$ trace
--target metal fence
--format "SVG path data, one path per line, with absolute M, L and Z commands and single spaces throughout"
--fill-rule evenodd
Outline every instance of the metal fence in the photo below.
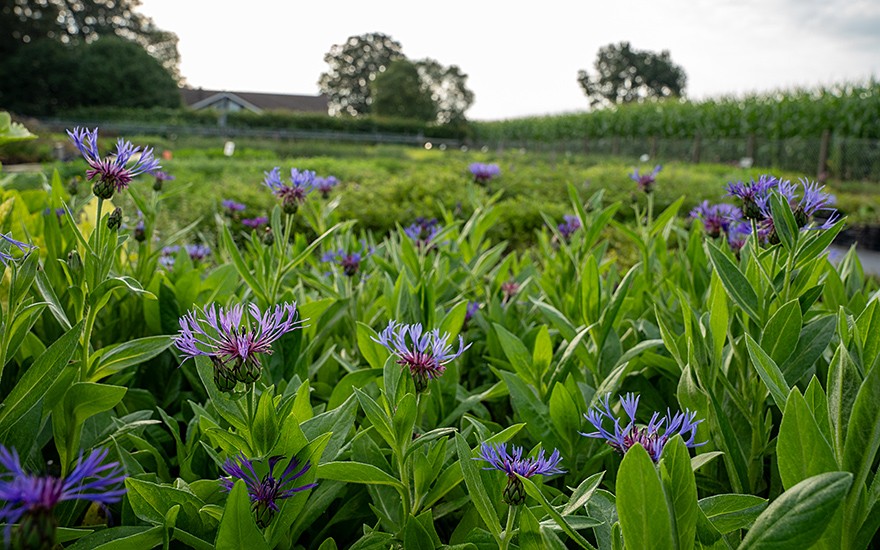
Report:
M 703 162 L 724 163 L 771 167 L 799 172 L 822 179 L 830 177 L 851 181 L 855 180 L 880 181 L 880 141 L 839 137 L 827 134 L 819 139 L 796 138 L 775 140 L 754 137 L 710 139 L 706 138 L 680 139 L 645 138 L 620 138 L 616 137 L 549 142 L 509 140 L 483 144 L 497 151 L 513 148 L 536 152 L 607 155 L 637 158 L 646 155 L 661 162 L 675 160 L 698 163 Z
M 636 158 L 646 155 L 661 162 L 675 160 L 698 163 L 705 162 L 743 164 L 795 171 L 820 179 L 833 178 L 851 181 L 880 181 L 880 141 L 839 137 L 827 133 L 819 139 L 796 138 L 776 140 L 755 137 L 741 138 L 704 138 L 680 139 L 615 137 L 558 141 L 502 140 L 491 142 L 437 138 L 420 135 L 365 133 L 279 128 L 242 128 L 214 126 L 186 126 L 77 120 L 42 119 L 39 123 L 56 131 L 77 126 L 99 126 L 104 130 L 121 134 L 142 134 L 168 136 L 187 135 L 230 138 L 252 138 L 393 144 L 424 146 L 429 143 L 434 146 L 457 147 L 464 145 L 502 152 L 507 149 L 522 149 L 533 152 L 610 155 Z

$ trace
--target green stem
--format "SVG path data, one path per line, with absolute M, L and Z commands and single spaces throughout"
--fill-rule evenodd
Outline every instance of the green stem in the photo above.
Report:
M 276 239 L 276 273 L 274 281 L 272 283 L 272 290 L 270 296 L 272 303 L 266 305 L 269 307 L 273 306 L 277 301 L 283 277 L 286 273 L 282 273 L 286 258 L 286 249 L 289 244 L 290 237 L 292 232 L 293 220 L 293 215 L 289 214 L 285 214 L 285 221 L 283 233 L 283 237 L 279 243 Z
M 79 382 L 85 382 L 88 380 L 90 368 L 90 339 L 96 317 L 94 310 L 87 304 L 83 307 L 87 308 L 84 314 L 85 321 L 82 338 L 82 363 L 79 372 Z
M 509 506 L 505 530 L 502 534 L 501 542 L 499 546 L 501 550 L 507 550 L 508 547 L 513 537 L 514 524 L 519 510 L 519 506 Z
M 398 462 L 400 479 L 403 485 L 403 489 L 401 492 L 402 497 L 403 513 L 404 518 L 409 517 L 410 513 L 414 514 L 415 512 L 411 507 L 410 482 L 405 463 L 403 459 L 403 453 L 400 453 L 398 457 Z
M 98 197 L 97 209 L 96 224 L 94 229 L 95 235 L 95 250 L 98 264 L 97 268 L 94 272 L 99 279 L 103 273 L 104 250 L 102 246 L 101 237 L 101 222 L 104 199 Z M 90 281 L 91 285 L 95 286 L 100 283 L 100 280 Z

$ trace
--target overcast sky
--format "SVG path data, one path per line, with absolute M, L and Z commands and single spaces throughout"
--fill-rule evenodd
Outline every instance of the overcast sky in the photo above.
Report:
M 587 101 L 575 78 L 579 69 L 591 70 L 600 46 L 628 40 L 636 50 L 669 50 L 673 60 L 686 70 L 688 97 L 697 98 L 860 80 L 880 76 L 880 0 L 653 0 L 609 1 L 541 0 L 535 2 L 379 0 L 368 1 L 170 0 L 142 0 L 141 12 L 153 18 L 158 27 L 178 34 L 182 73 L 190 86 L 237 91 L 319 94 L 318 77 L 328 67 L 322 58 L 332 45 L 344 42 L 349 36 L 381 31 L 401 43 L 409 59 L 431 57 L 446 65 L 458 65 L 467 75 L 476 100 L 467 114 L 471 119 L 486 120 L 586 110 Z

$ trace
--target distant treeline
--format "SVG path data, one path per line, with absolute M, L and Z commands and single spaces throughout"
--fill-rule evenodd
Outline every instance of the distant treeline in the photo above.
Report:
M 683 139 L 699 136 L 706 138 L 746 138 L 752 136 L 769 139 L 804 138 L 820 137 L 826 129 L 839 137 L 880 139 L 880 82 L 872 81 L 866 84 L 843 84 L 821 88 L 788 91 L 743 97 L 727 97 L 702 101 L 687 101 L 671 100 L 624 105 L 616 108 L 574 114 L 534 117 L 473 124 L 474 137 L 482 142 L 516 141 L 550 142 L 588 138 L 628 137 L 641 138 L 649 137 Z

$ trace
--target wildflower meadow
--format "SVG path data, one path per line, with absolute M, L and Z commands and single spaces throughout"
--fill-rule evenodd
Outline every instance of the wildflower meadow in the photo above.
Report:
M 880 545 L 880 297 L 877 280 L 864 274 L 855 249 L 833 259 L 827 249 L 848 222 L 822 184 L 772 173 L 718 184 L 704 194 L 658 204 L 655 197 L 673 175 L 659 164 L 636 166 L 617 177 L 631 186 L 631 201 L 609 200 L 601 188 L 588 193 L 571 181 L 564 215 L 548 215 L 527 246 L 513 247 L 494 233 L 508 167 L 485 153 L 449 173 L 459 204 L 391 221 L 392 231 L 371 231 L 339 213 L 339 201 L 357 182 L 308 166 L 268 162 L 248 183 L 274 205 L 256 216 L 235 188 L 217 188 L 210 233 L 173 206 L 190 188 L 148 143 L 106 142 L 99 128 L 70 128 L 82 180 L 69 184 L 55 170 L 39 188 L 0 188 L 0 389 L 0 524 L 4 547 L 19 549 L 429 549 L 868 549 Z M 28 137 L 23 127 L 8 127 L 0 142 Z M 173 227 L 161 222 L 169 207 L 179 216 Z

